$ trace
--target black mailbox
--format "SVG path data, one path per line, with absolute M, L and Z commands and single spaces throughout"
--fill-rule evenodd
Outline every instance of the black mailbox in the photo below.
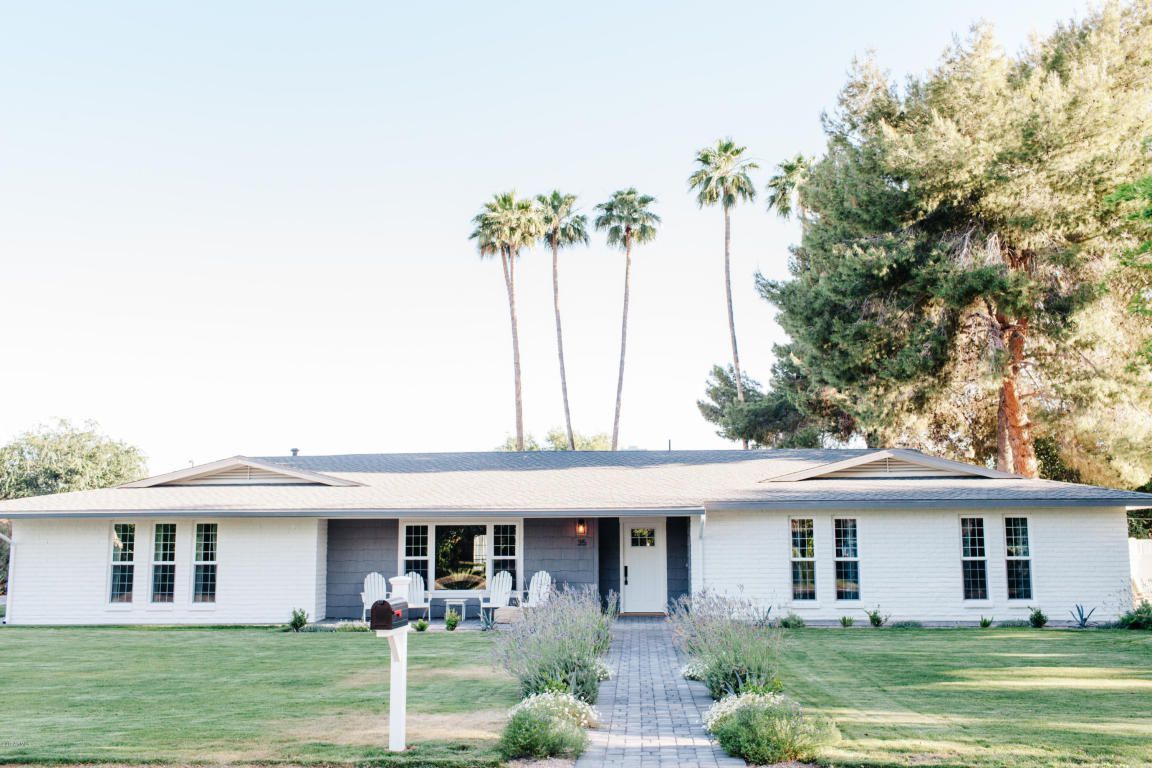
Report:
M 408 625 L 408 603 L 404 600 L 379 600 L 372 605 L 370 613 L 370 630 L 388 630 L 400 628 Z

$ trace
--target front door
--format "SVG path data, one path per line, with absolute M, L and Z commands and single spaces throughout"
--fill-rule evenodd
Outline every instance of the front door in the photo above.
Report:
M 620 611 L 627 613 L 665 613 L 667 609 L 667 580 L 666 531 L 665 518 L 646 517 L 642 518 L 621 518 L 620 523 L 621 551 L 621 578 L 622 590 Z

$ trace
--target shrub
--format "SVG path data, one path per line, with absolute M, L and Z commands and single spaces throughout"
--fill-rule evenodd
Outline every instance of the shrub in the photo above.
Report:
M 779 619 L 779 625 L 781 628 L 788 629 L 801 628 L 805 627 L 805 622 L 802 617 L 794 613 L 789 613 L 789 614 Z
M 981 616 L 979 620 L 979 626 L 982 628 L 988 628 L 992 626 L 995 617 L 987 617 Z
M 536 711 L 525 709 L 513 713 L 503 731 L 499 743 L 499 750 L 505 759 L 530 758 L 544 758 L 556 756 L 578 756 L 583 752 L 588 738 L 583 730 L 567 720 Z
M 461 619 L 460 615 L 453 607 L 445 613 L 444 621 L 446 631 L 455 631 Z
M 1030 608 L 1030 612 L 1028 620 L 1029 625 L 1033 628 L 1043 628 L 1048 622 L 1048 618 L 1044 612 L 1039 608 Z
M 1120 628 L 1142 630 L 1152 629 L 1152 604 L 1147 601 L 1143 601 L 1138 607 L 1123 614 L 1116 622 L 1116 626 Z
M 571 694 L 549 692 L 530 695 L 510 710 L 512 715 L 520 711 L 528 711 L 564 720 L 582 728 L 593 728 L 599 724 L 599 716 L 595 708 Z
M 692 681 L 703 681 L 704 669 L 703 661 L 693 658 L 681 668 L 681 675 L 684 679 Z
M 743 758 L 752 764 L 763 765 L 789 761 L 808 761 L 815 758 L 821 747 L 835 740 L 838 735 L 833 725 L 826 719 L 805 713 L 797 703 L 782 695 L 745 694 L 726 698 L 714 705 L 704 716 L 705 729 L 713 734 L 722 747 L 731 755 Z
M 615 615 L 616 597 L 609 594 L 607 611 L 602 609 L 600 598 L 594 589 L 582 588 L 556 591 L 545 604 L 525 612 L 522 620 L 510 625 L 508 629 L 497 634 L 496 656 L 498 663 L 519 681 L 523 697 L 544 692 L 570 693 L 591 704 L 596 701 L 600 676 L 604 670 L 599 658 L 607 653 L 611 640 L 611 624 Z
M 1080 604 L 1075 604 L 1074 611 L 1070 611 L 1077 628 L 1083 629 L 1091 626 L 1090 620 L 1095 610 L 1095 608 L 1086 611 L 1084 606 Z
M 611 670 L 607 663 L 600 659 L 595 660 L 595 668 L 597 679 L 600 681 L 606 681 L 611 679 L 612 675 Z
M 871 626 L 877 628 L 884 626 L 887 622 L 890 616 L 882 613 L 879 606 L 874 609 L 869 611 L 865 611 L 868 617 Z
M 423 632 L 427 630 L 429 626 L 429 621 L 422 617 L 418 619 L 413 623 L 414 630 L 418 632 Z
M 771 608 L 762 608 L 750 599 L 722 595 L 706 589 L 689 596 L 681 596 L 671 604 L 668 618 L 677 644 L 688 656 L 697 657 L 705 656 L 716 636 L 726 633 L 733 622 L 739 622 L 762 628 L 771 627 Z
M 841 626 L 845 628 L 853 627 L 854 623 L 854 618 L 847 616 L 842 616 L 839 621 Z
M 895 622 L 890 625 L 890 629 L 910 629 L 923 628 L 923 624 L 921 622 L 913 620 L 904 620 L 902 621 Z
M 308 623 L 308 613 L 303 609 L 293 609 L 288 627 L 294 632 L 300 632 Z
M 714 700 L 726 695 L 752 691 L 771 692 L 780 689 L 777 673 L 781 632 L 771 626 L 770 609 L 762 609 L 750 600 L 735 598 L 705 591 L 689 597 L 682 597 L 673 603 L 670 618 L 677 645 L 699 663 L 693 670 L 705 684 Z

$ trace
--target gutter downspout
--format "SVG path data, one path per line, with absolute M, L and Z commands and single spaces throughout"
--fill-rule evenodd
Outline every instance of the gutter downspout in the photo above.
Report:
M 7 585 L 6 594 L 5 612 L 4 617 L 0 620 L 0 624 L 8 624 L 11 616 L 12 599 L 11 588 L 11 575 L 14 562 L 15 552 L 14 542 L 10 536 L 0 532 L 0 539 L 7 543 L 9 548 L 9 552 L 7 570 L 5 574 L 5 580 Z

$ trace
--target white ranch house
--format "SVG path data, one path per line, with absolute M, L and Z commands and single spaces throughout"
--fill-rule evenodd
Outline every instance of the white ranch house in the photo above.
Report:
M 360 618 L 365 576 L 419 573 L 426 579 L 434 616 L 448 599 L 466 599 L 474 614 L 496 572 L 512 573 L 515 595 L 537 571 L 549 571 L 555 584 L 618 592 L 624 613 L 662 613 L 671 599 L 703 588 L 753 597 L 780 615 L 793 612 L 814 623 L 830 623 L 877 606 L 896 619 L 957 623 L 1024 618 L 1035 605 L 1059 620 L 1076 603 L 1097 608 L 1096 619 L 1106 620 L 1132 605 L 1126 509 L 1152 506 L 1152 495 L 1041 480 L 1028 480 L 907 450 L 860 450 L 454 453 L 229 458 L 113 488 L 0 502 L 0 516 L 14 523 L 8 621 L 13 624 L 212 624 L 285 622 L 293 608 L 304 608 L 312 618 Z

